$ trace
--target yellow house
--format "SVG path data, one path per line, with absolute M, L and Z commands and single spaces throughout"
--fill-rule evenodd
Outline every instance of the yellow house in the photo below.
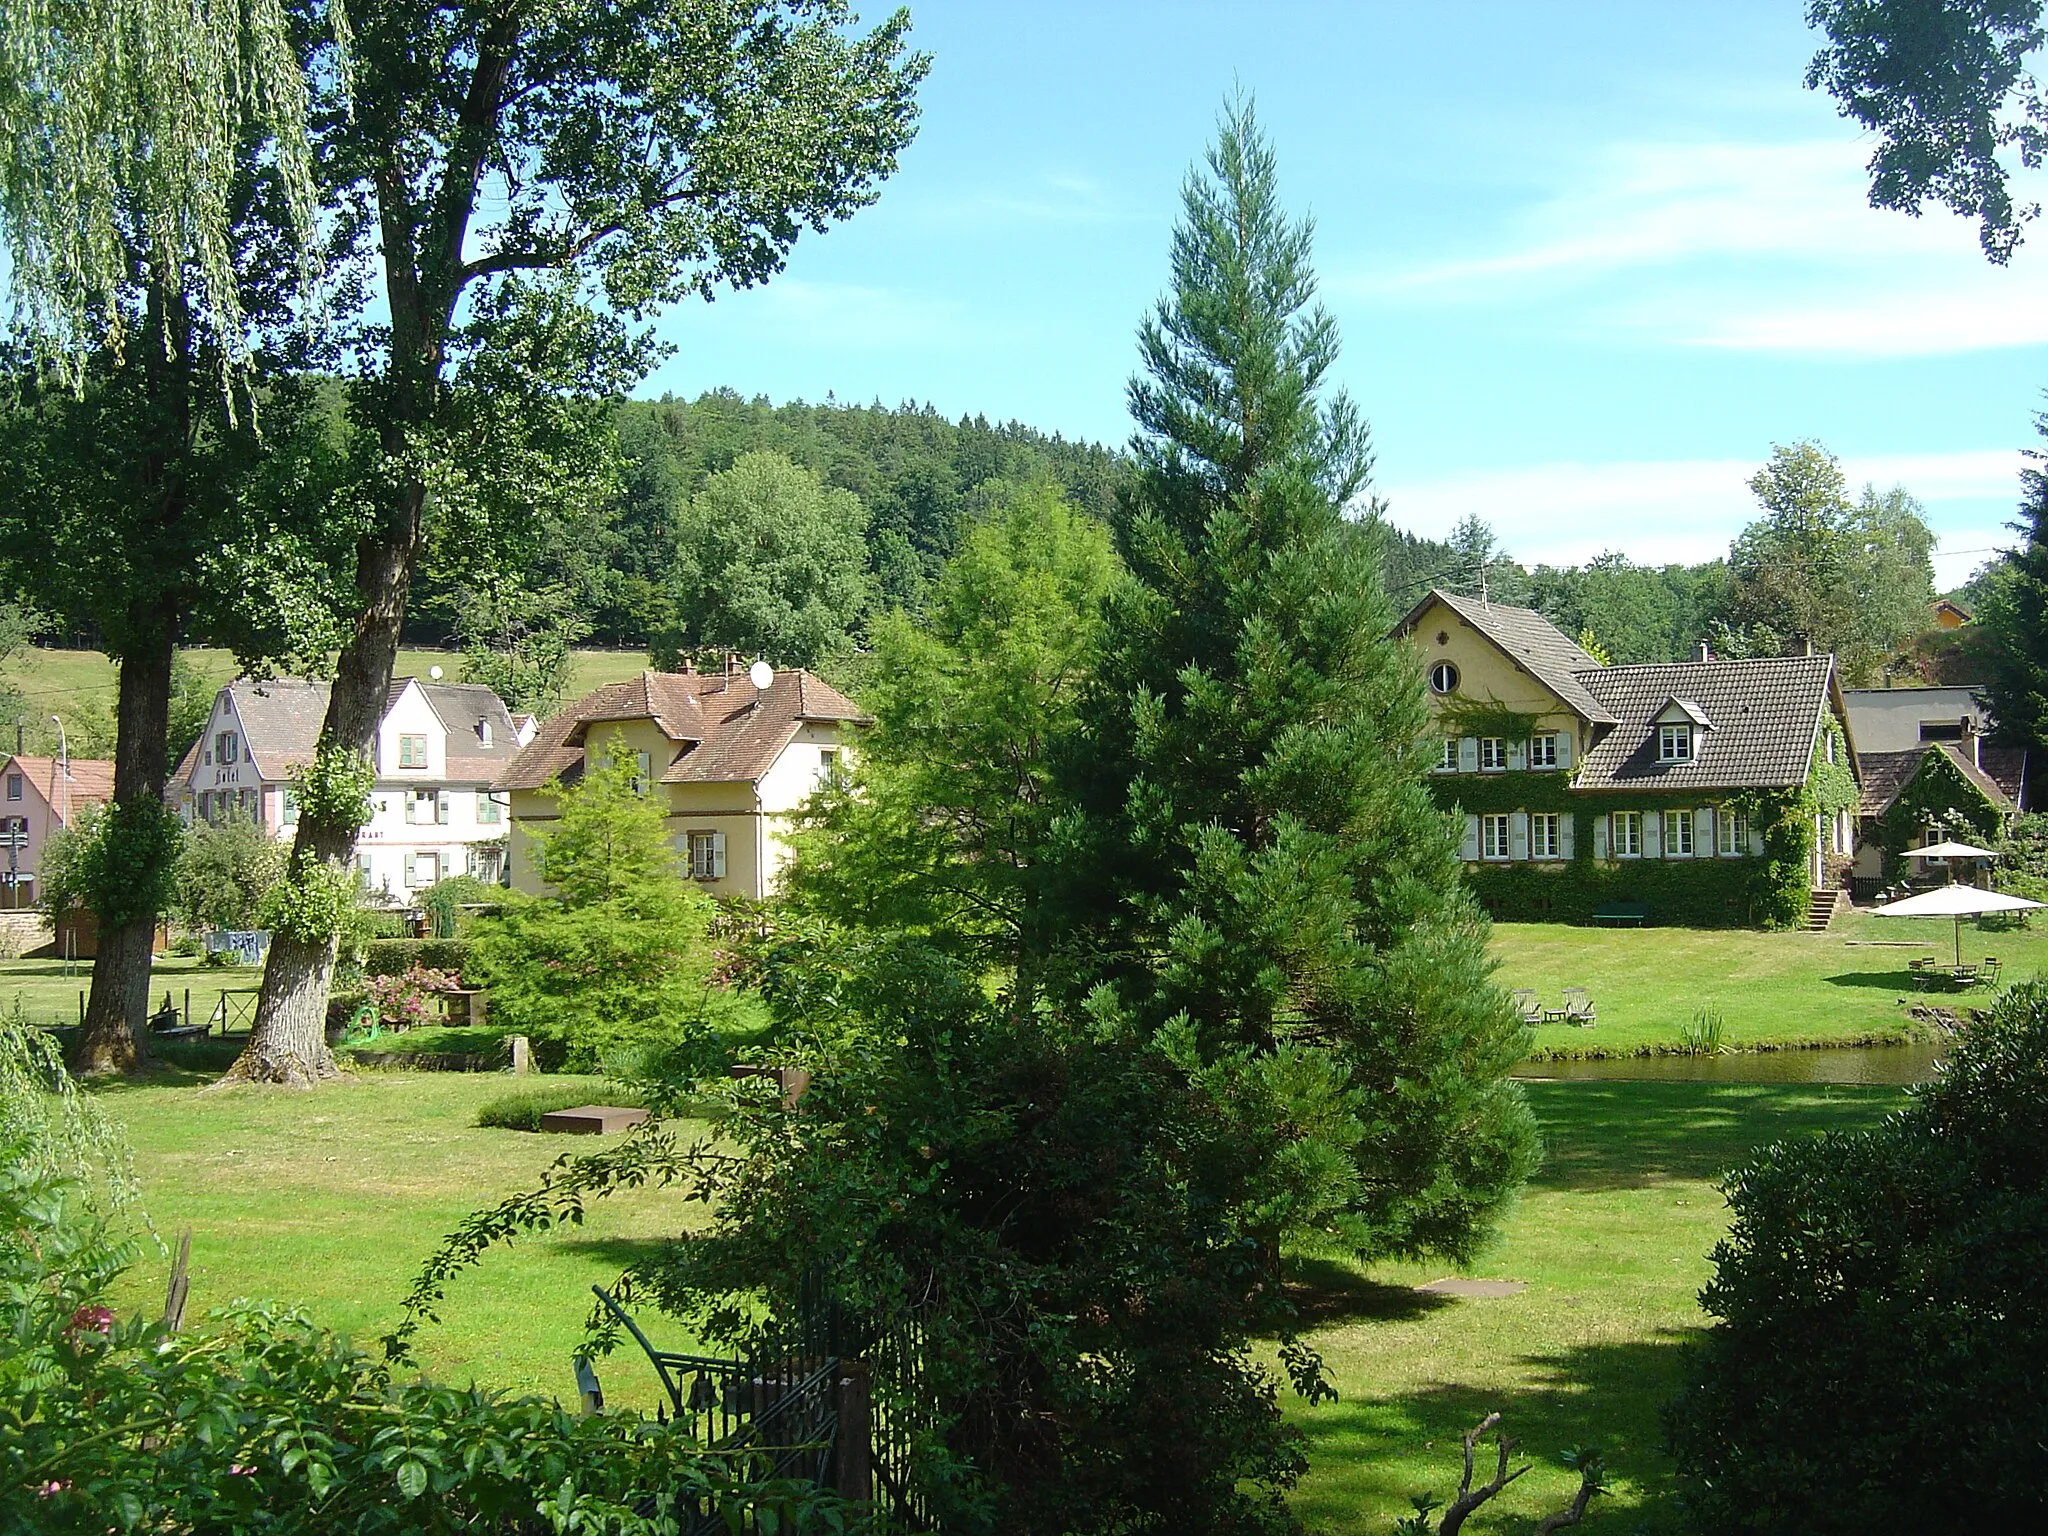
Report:
M 511 884 L 520 891 L 540 893 L 529 828 L 557 816 L 551 783 L 574 784 L 590 751 L 605 752 L 614 738 L 623 742 L 665 803 L 670 838 L 686 873 L 713 895 L 764 898 L 789 855 L 780 829 L 817 786 L 839 770 L 853 729 L 870 721 L 848 698 L 801 669 L 774 671 L 759 689 L 746 671 L 729 666 L 724 673 L 643 671 L 637 678 L 597 689 L 543 724 L 494 786 L 509 793 Z

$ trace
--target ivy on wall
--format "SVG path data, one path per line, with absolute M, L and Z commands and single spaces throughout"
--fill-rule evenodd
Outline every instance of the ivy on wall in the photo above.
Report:
M 1438 710 L 1438 722 L 1445 736 L 1496 737 L 1511 742 L 1526 742 L 1537 732 L 1540 715 L 1515 710 L 1499 701 L 1458 698 L 1442 700 Z
M 1999 810 L 1942 750 L 1931 749 L 1923 754 L 1920 766 L 1890 807 L 1875 821 L 1876 840 L 1884 855 L 1884 874 L 1888 879 L 1897 873 L 1903 851 L 1918 832 L 1931 827 L 1940 835 L 1980 841 L 2000 836 L 2003 818 Z

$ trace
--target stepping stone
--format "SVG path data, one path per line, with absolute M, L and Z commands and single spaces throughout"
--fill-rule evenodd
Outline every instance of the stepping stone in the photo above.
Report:
M 1519 1281 L 1447 1277 L 1414 1287 L 1417 1291 L 1429 1294 L 1460 1297 L 1499 1298 L 1518 1294 L 1526 1290 L 1526 1283 Z
M 645 1122 L 649 1116 L 646 1109 L 614 1106 L 586 1105 L 551 1112 L 541 1116 L 540 1131 L 576 1134 L 604 1134 L 627 1129 Z

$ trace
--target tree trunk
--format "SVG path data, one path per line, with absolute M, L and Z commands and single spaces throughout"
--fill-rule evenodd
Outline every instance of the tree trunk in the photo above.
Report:
M 73 1073 L 128 1072 L 146 1055 L 146 1021 L 157 914 L 152 910 L 117 924 L 101 923 L 84 1026 L 69 1056 Z M 168 612 L 158 611 L 149 644 L 132 646 L 119 663 L 114 784 L 114 806 L 162 803 L 167 773 L 167 728 L 175 631 Z
M 357 581 L 361 607 L 350 640 L 341 653 L 320 740 L 374 758 L 377 729 L 383 716 L 411 572 L 415 512 L 399 538 L 365 539 L 359 543 Z M 251 1039 L 222 1081 L 250 1081 L 309 1087 L 338 1075 L 325 1035 L 327 1003 L 336 955 L 335 938 L 312 942 L 275 932 L 268 954 Z M 310 859 L 342 871 L 352 866 L 358 825 L 332 822 L 302 809 L 291 857 L 293 868 Z

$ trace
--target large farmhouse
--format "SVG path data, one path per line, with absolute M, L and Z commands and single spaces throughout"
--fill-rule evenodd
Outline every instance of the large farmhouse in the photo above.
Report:
M 1441 746 L 1434 783 L 1440 803 L 1463 814 L 1462 854 L 1481 902 L 1500 917 L 1579 919 L 1628 911 L 1663 922 L 1785 925 L 1830 913 L 1854 846 L 1857 777 L 1833 658 L 1822 655 L 1606 667 L 1534 611 L 1432 591 L 1397 626 L 1419 651 Z
M 852 728 L 868 723 L 858 706 L 804 670 L 775 671 L 766 689 L 756 689 L 746 671 L 728 665 L 724 672 L 641 673 L 637 678 L 596 689 L 547 722 L 496 783 L 511 798 L 511 882 L 520 891 L 542 891 L 526 829 L 556 817 L 553 785 L 573 786 L 590 751 L 603 752 L 615 737 L 635 754 L 664 805 L 672 842 L 684 871 L 712 894 L 763 898 L 788 856 L 778 832 L 805 799 L 840 767 Z
M 530 717 L 514 717 L 488 687 L 394 678 L 377 732 L 371 818 L 357 834 L 356 865 L 365 887 L 403 904 L 443 877 L 465 873 L 494 884 L 503 878 L 507 835 L 505 799 L 491 787 L 534 729 Z M 178 765 L 166 795 L 189 822 L 245 817 L 282 840 L 296 833 L 295 775 L 311 764 L 328 704 L 329 684 L 320 681 L 239 679 L 219 689 L 206 729 Z
M 0 844 L 6 855 L 0 862 L 0 908 L 13 909 L 33 907 L 39 898 L 38 871 L 44 846 L 54 832 L 70 826 L 84 806 L 109 802 L 113 786 L 113 763 L 101 759 L 69 760 L 13 754 L 0 761 L 0 792 L 4 792 L 4 809 L 0 809 Z

